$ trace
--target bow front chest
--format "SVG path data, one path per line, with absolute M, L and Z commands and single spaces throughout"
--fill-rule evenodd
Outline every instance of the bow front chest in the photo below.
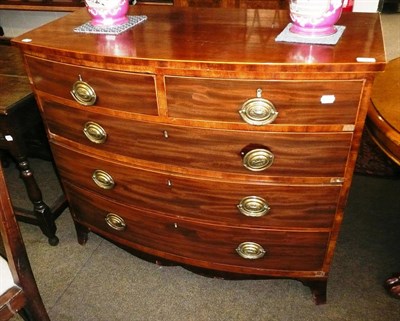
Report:
M 350 186 L 374 77 L 386 67 L 379 14 L 343 14 L 339 24 L 347 28 L 335 46 L 276 42 L 276 38 L 289 22 L 288 11 L 134 6 L 129 15 L 145 15 L 148 20 L 118 35 L 75 33 L 74 29 L 91 19 L 84 8 L 14 39 L 14 43 L 21 48 L 29 76 L 46 128 L 57 168 L 68 200 L 80 243 L 87 241 L 89 231 L 95 232 L 125 247 L 186 266 L 239 276 L 291 277 L 302 281 L 311 288 L 317 303 L 325 303 L 327 279 Z

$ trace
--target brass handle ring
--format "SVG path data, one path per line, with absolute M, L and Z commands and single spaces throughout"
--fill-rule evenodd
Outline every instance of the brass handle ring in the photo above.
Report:
M 260 148 L 262 149 L 254 149 L 246 153 L 243 158 L 243 166 L 251 171 L 262 171 L 268 168 L 273 164 L 274 158 L 274 154 L 268 150 L 264 149 Z
M 83 81 L 80 75 L 79 76 L 79 80 L 74 83 L 72 87 L 71 94 L 74 99 L 80 104 L 86 106 L 90 106 L 95 104 L 97 97 L 95 92 L 93 88 L 87 83 Z
M 108 213 L 105 219 L 106 223 L 113 229 L 118 231 L 122 231 L 126 229 L 126 224 L 124 220 L 118 215 L 113 213 Z
M 107 134 L 103 127 L 97 123 L 93 122 L 89 122 L 85 123 L 83 131 L 86 137 L 92 142 L 97 144 L 101 144 L 105 142 L 107 138 Z
M 237 207 L 241 214 L 242 214 L 249 217 L 261 217 L 265 215 L 270 211 L 270 207 L 266 200 L 260 197 L 256 196 L 248 196 L 243 198 L 237 206 Z
M 110 189 L 114 188 L 115 184 L 115 183 L 111 175 L 104 171 L 100 170 L 95 170 L 92 176 L 92 178 L 96 185 L 103 189 Z
M 261 97 L 262 93 L 262 89 L 257 89 L 257 97 L 250 99 L 243 103 L 242 108 L 238 111 L 243 120 L 250 125 L 260 126 L 272 123 L 278 117 L 278 113 L 273 103 L 270 101 Z
M 253 242 L 244 242 L 240 244 L 236 250 L 237 252 L 242 258 L 252 260 L 259 259 L 263 257 L 266 253 L 262 246 L 257 243 Z

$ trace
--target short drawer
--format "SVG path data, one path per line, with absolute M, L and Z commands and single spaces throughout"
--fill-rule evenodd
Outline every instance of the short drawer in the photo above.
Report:
M 180 262 L 189 262 L 196 265 L 211 268 L 227 270 L 241 268 L 244 273 L 251 273 L 258 269 L 288 271 L 317 271 L 322 269 L 329 236 L 329 232 L 291 231 L 236 227 L 227 225 L 207 224 L 178 217 L 147 212 L 118 204 L 106 198 L 99 197 L 94 194 L 67 184 L 66 192 L 74 219 L 88 226 L 96 232 L 124 244 L 128 244 L 136 249 Z M 259 258 L 248 258 L 243 256 L 255 254 L 259 254 Z
M 59 173 L 63 179 L 102 195 L 123 203 L 127 203 L 139 208 L 212 222 L 218 221 L 228 224 L 236 224 L 252 226 L 299 228 L 331 228 L 335 213 L 341 187 L 329 185 L 276 185 L 218 180 L 205 180 L 198 178 L 185 177 L 142 170 L 134 167 L 118 164 L 98 158 L 88 156 L 60 146 L 53 145 L 53 152 Z M 98 184 L 102 179 L 107 180 L 111 185 L 104 186 Z
M 358 80 L 352 81 L 259 81 L 249 80 L 215 79 L 180 77 L 165 77 L 169 117 L 238 123 L 246 123 L 239 112 L 244 105 L 248 107 L 243 115 L 249 114 L 251 119 L 262 119 L 266 118 L 263 105 L 254 107 L 254 101 L 246 105 L 247 100 L 257 98 L 257 90 L 262 89 L 261 98 L 268 100 L 274 107 L 277 113 L 276 118 L 270 123 L 277 124 L 310 125 L 333 124 L 354 124 L 364 82 Z
M 75 110 L 53 102 L 43 102 L 45 121 L 52 133 L 84 145 L 95 147 L 101 150 L 142 160 L 176 166 L 205 170 L 256 175 L 316 177 L 342 177 L 351 143 L 352 134 L 344 132 L 336 133 L 273 133 L 258 131 L 234 131 L 176 126 L 159 123 L 149 123 L 125 119 L 98 114 L 82 110 Z M 84 133 L 85 131 L 93 136 L 95 142 L 91 141 Z
M 76 84 L 75 90 L 81 94 L 75 94 L 89 100 L 88 96 L 96 95 L 94 106 L 107 108 L 129 112 L 153 115 L 157 115 L 158 113 L 155 85 L 155 77 L 151 75 L 112 71 L 89 68 L 53 62 L 27 56 L 28 65 L 34 86 L 37 90 L 70 100 L 74 100 L 73 95 L 71 93 L 74 89 L 74 84 Z M 85 84 L 75 83 L 80 80 L 90 86 L 93 92 L 89 90 Z

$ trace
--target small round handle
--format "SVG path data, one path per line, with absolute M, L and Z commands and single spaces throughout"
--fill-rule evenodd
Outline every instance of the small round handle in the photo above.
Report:
M 115 184 L 115 183 L 111 175 L 106 172 L 102 170 L 95 170 L 92 176 L 92 178 L 96 185 L 103 189 L 110 189 L 114 188 Z
M 80 75 L 79 76 L 79 80 L 74 83 L 72 87 L 71 94 L 74 99 L 80 104 L 86 106 L 90 106 L 95 104 L 97 97 L 95 92 L 93 88 L 87 83 L 83 81 Z
M 251 260 L 258 259 L 262 258 L 266 253 L 266 252 L 260 244 L 253 242 L 243 242 L 238 246 L 236 250 L 239 255 L 243 258 Z
M 270 167 L 272 164 L 274 160 L 274 154 L 270 151 L 266 149 L 254 149 L 246 153 L 243 158 L 243 163 L 244 167 L 252 171 L 262 171 Z
M 126 224 L 124 220 L 119 215 L 112 213 L 108 213 L 105 219 L 106 223 L 113 229 L 118 231 L 122 231 L 126 229 Z
M 239 111 L 240 115 L 245 122 L 251 125 L 259 126 L 263 125 L 270 124 L 278 117 L 278 113 L 275 107 L 272 102 L 268 100 L 261 97 L 262 93 L 262 89 L 257 89 L 257 97 L 250 99 L 243 103 L 242 107 Z
M 97 123 L 93 122 L 89 122 L 85 123 L 83 131 L 86 137 L 92 142 L 97 144 L 101 144 L 105 142 L 107 138 L 107 134 L 103 127 Z
M 242 214 L 249 217 L 261 217 L 265 215 L 270 211 L 270 207 L 266 200 L 260 197 L 256 196 L 248 196 L 243 198 L 237 206 L 237 207 L 241 214 Z

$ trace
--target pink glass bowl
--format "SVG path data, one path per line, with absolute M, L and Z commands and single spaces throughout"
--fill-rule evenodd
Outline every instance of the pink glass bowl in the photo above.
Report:
M 343 0 L 290 0 L 290 16 L 293 23 L 290 29 L 291 32 L 301 35 L 314 37 L 317 36 L 326 36 L 334 34 L 337 30 L 334 25 L 340 18 L 342 11 Z
M 129 21 L 127 15 L 129 8 L 129 0 L 84 0 L 88 11 L 91 16 L 91 24 L 95 26 L 112 26 L 119 25 L 125 23 Z

